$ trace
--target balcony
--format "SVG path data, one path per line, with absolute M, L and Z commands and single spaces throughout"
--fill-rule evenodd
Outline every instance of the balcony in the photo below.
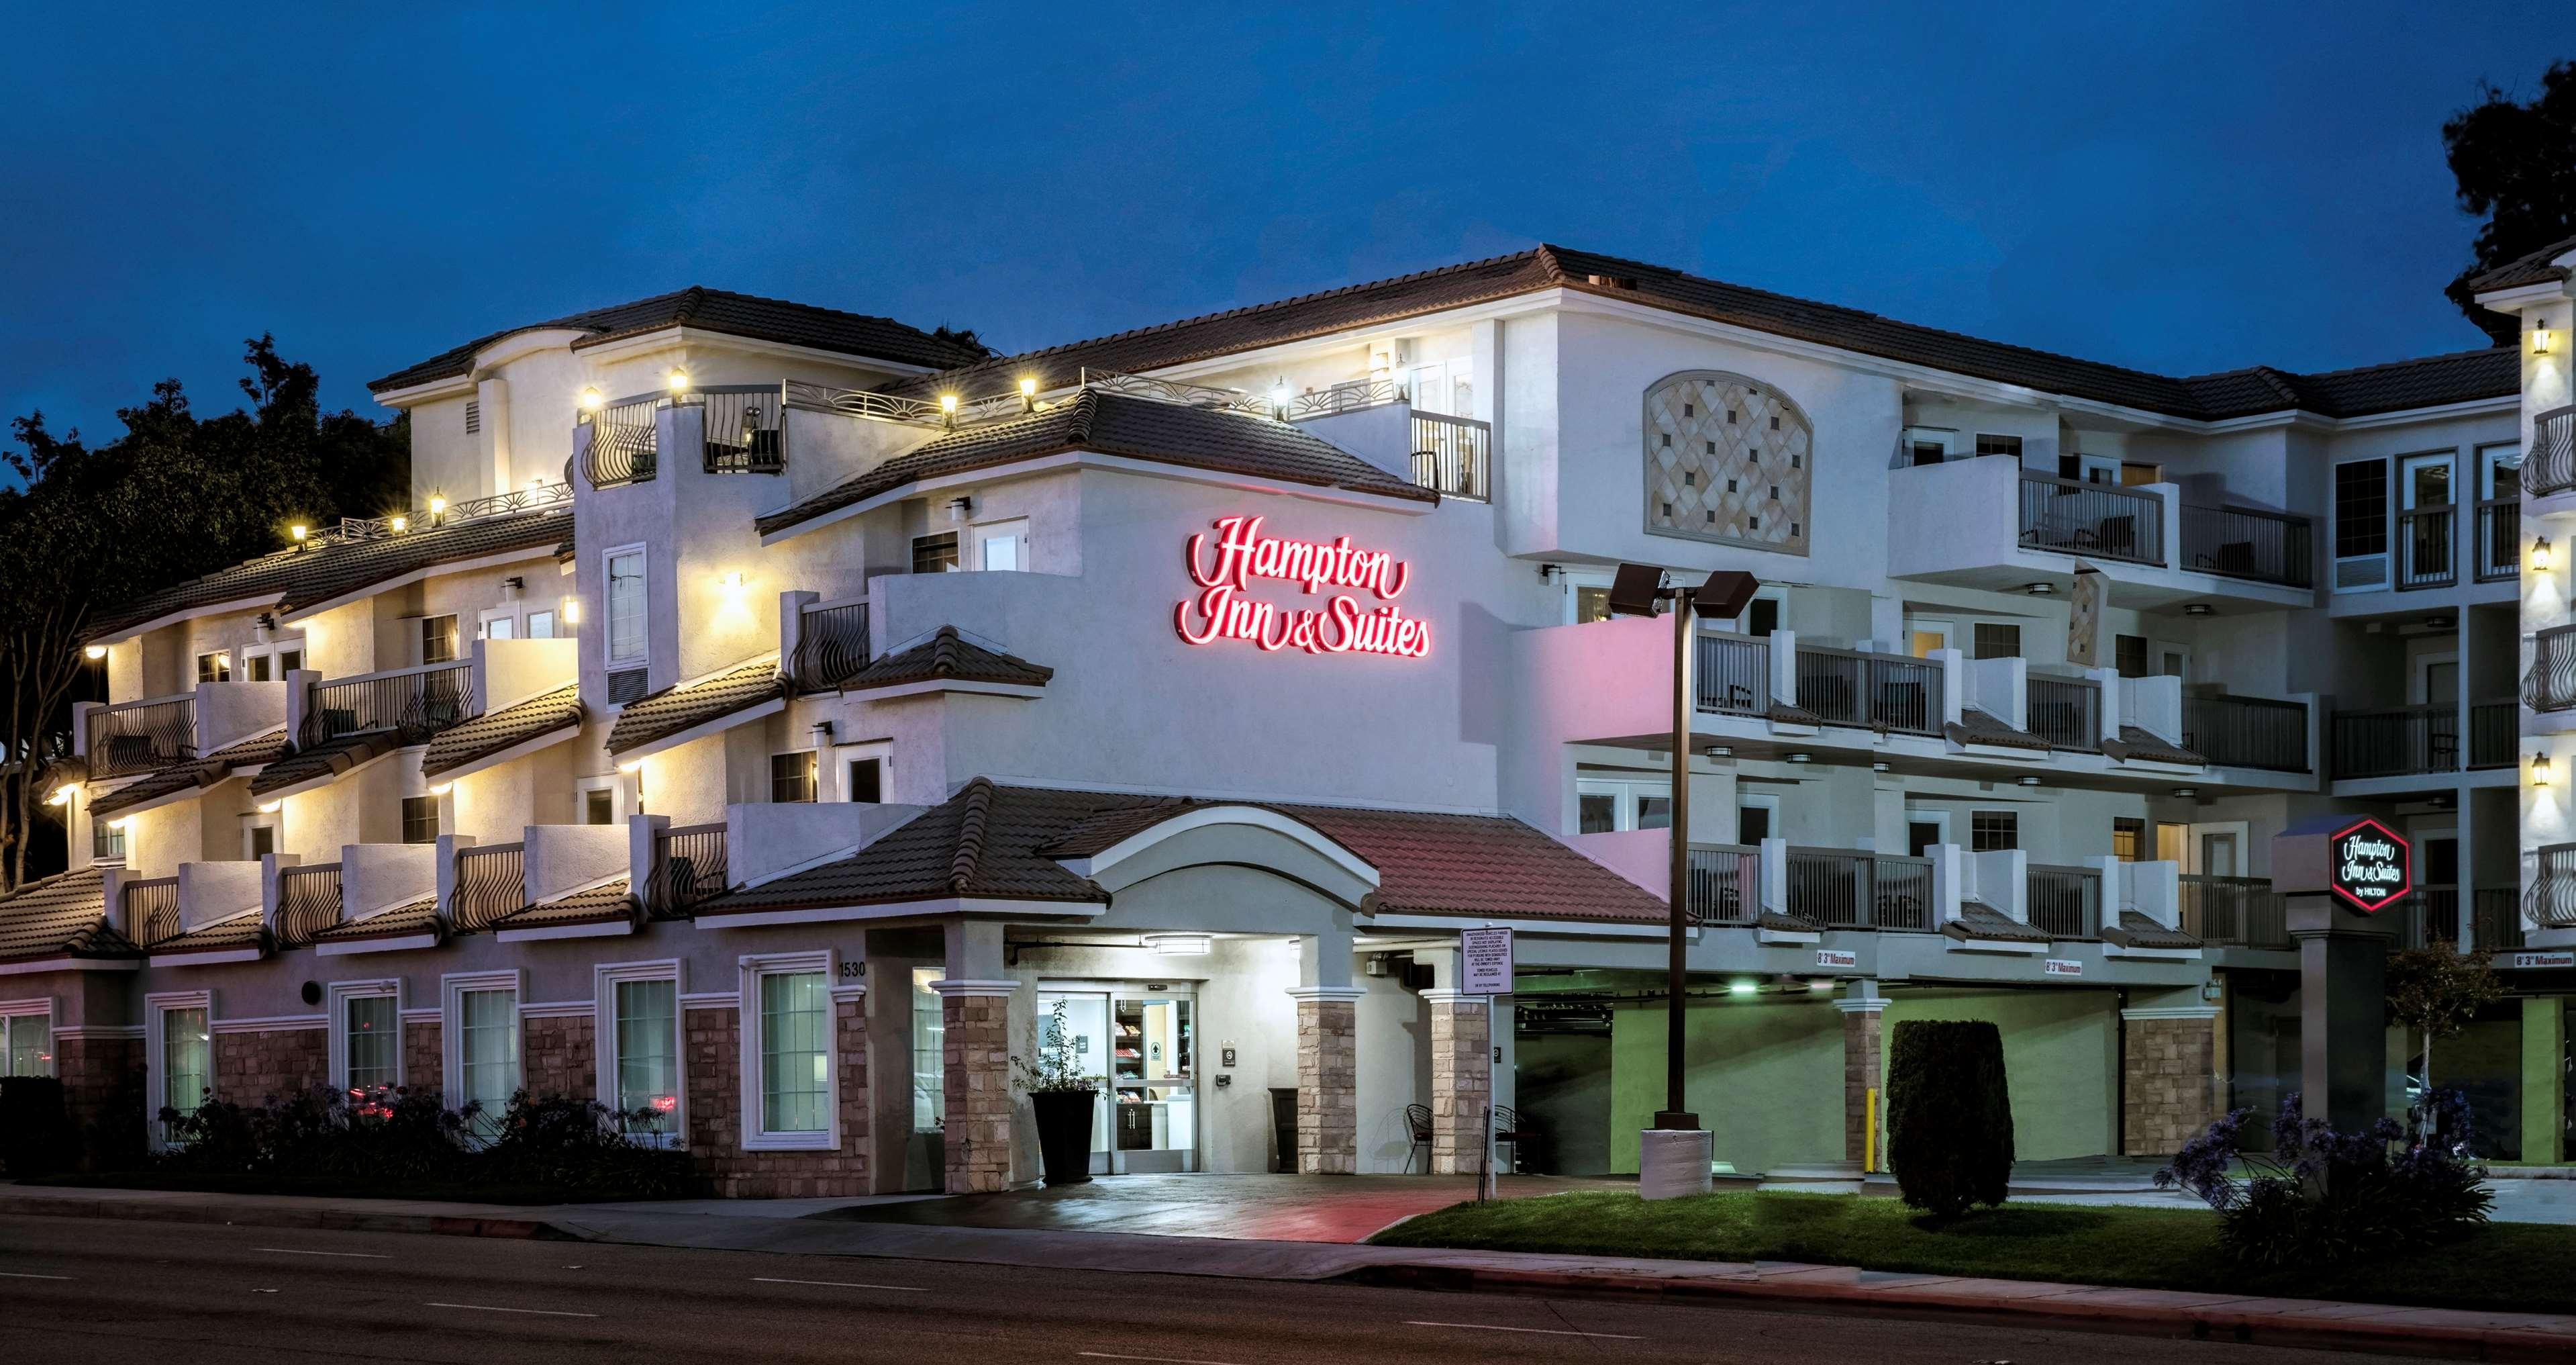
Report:
M 1771 652 L 1767 638 L 1702 633 L 1698 636 L 1694 666 L 1694 685 L 1699 711 L 1756 716 L 1767 715 L 1771 707 Z
M 2099 868 L 2029 864 L 2026 873 L 2026 912 L 2030 926 L 2050 934 L 2052 939 L 2073 940 L 2098 938 L 2102 927 L 2103 881 Z
M 2476 888 L 2472 896 L 2474 946 L 2502 951 L 2525 947 L 2524 921 L 2520 909 L 2518 892 L 2509 888 Z
M 2099 752 L 2102 738 L 2102 686 L 2093 679 L 2030 674 L 2026 683 L 2026 730 L 2048 741 L 2052 749 Z
M 1785 909 L 1791 914 L 1829 929 L 1869 929 L 1900 932 L 1931 932 L 1941 928 L 1931 859 L 1829 849 L 1792 847 L 1786 853 Z
M 595 490 L 652 480 L 658 469 L 658 412 L 665 401 L 659 394 L 621 399 L 582 415 L 578 421 L 590 429 L 591 439 L 581 458 L 582 475 Z
M 2459 711 L 2453 706 L 2433 705 L 2361 711 L 2337 711 L 2332 718 L 2332 774 L 2337 780 L 2413 776 L 2513 767 L 2518 724 L 2516 703 L 2509 701 L 2480 702 L 2471 707 L 2465 753 Z
M 2310 772 L 2308 708 L 2299 702 L 2229 695 L 2186 695 L 2183 699 L 2183 746 L 2200 755 L 2211 765 L 2289 772 Z
M 2522 472 L 2523 487 L 2530 493 L 2545 497 L 2576 491 L 2576 405 L 2543 413 L 2535 418 L 2532 447 L 2525 460 Z
M 727 890 L 727 824 L 716 823 L 663 829 L 655 831 L 651 873 L 642 899 L 648 916 L 657 920 L 686 919 L 694 908 Z
M 2178 878 L 2180 929 L 2212 946 L 2286 951 L 2294 947 L 2286 926 L 2286 902 L 2266 878 L 2185 874 Z
M 127 935 L 137 946 L 148 950 L 180 935 L 182 928 L 180 878 L 171 877 L 123 882 L 121 894 Z
M 480 713 L 471 659 L 423 665 L 312 685 L 297 736 L 298 746 L 309 749 L 345 737 L 367 734 L 392 734 L 405 744 L 419 743 Z
M 782 474 L 786 471 L 785 384 L 712 386 L 693 391 L 694 403 L 703 408 L 703 471 L 709 474 Z M 682 398 L 681 405 L 690 405 L 691 398 Z
M 2576 623 L 2542 630 L 2535 634 L 2532 662 L 2524 678 L 2522 701 L 2536 712 L 2548 713 L 2576 708 Z
M 2541 846 L 2534 851 L 2536 863 L 2534 873 L 2523 899 L 2524 922 L 2531 929 L 2576 929 L 2576 843 Z
M 1944 667 L 1936 660 L 1800 645 L 1795 650 L 1797 705 L 1827 723 L 1880 729 L 1899 733 L 1940 736 L 1944 717 L 1942 689 Z
M 2025 471 L 2020 475 L 2019 542 L 2025 548 L 2144 564 L 2164 563 L 2163 498 L 2115 485 L 2093 484 Z
M 87 714 L 86 754 L 91 778 L 100 779 L 154 771 L 197 759 L 195 693 L 90 709 Z
M 280 950 L 311 945 L 316 936 L 344 922 L 342 863 L 282 866 L 277 871 L 276 906 L 271 918 L 276 945 Z
M 455 852 L 453 886 L 446 905 L 448 923 L 457 933 L 486 930 L 496 921 L 525 907 L 524 843 L 459 848 Z
M 2520 536 L 2520 500 L 2514 497 L 2483 500 L 2477 504 L 2478 528 L 2474 578 L 2479 583 L 2517 580 L 2521 557 Z
M 2308 518 L 2251 508 L 2187 505 L 2182 510 L 2182 567 L 2222 576 L 2308 589 L 2313 583 L 2312 525 Z
M 2454 549 L 2457 508 L 2451 504 L 2406 509 L 2396 513 L 2397 589 L 2402 590 L 2454 587 L 2459 581 Z
M 867 666 L 871 659 L 869 604 L 863 600 L 834 603 L 813 603 L 801 608 L 796 621 L 797 633 L 788 654 L 790 675 L 801 694 L 831 691 Z
M 1447 496 L 1484 502 L 1490 499 L 1490 427 L 1486 422 L 1416 410 L 1410 415 L 1413 482 Z

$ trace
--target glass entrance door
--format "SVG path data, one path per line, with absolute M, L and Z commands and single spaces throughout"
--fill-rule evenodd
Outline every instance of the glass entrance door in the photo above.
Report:
M 1111 999 L 1112 1134 L 1111 1171 L 1118 1173 L 1174 1172 L 1198 1170 L 1194 997 L 1186 994 L 1117 992 Z
M 2454 581 L 2453 528 L 2456 518 L 2455 457 L 2447 453 L 2406 458 L 2401 464 L 2399 513 L 2400 587 L 2439 585 Z
M 1045 991 L 1038 998 L 1039 1046 L 1049 1045 L 1048 1031 L 1053 1027 L 1056 1005 L 1064 1005 L 1064 1042 L 1070 1048 L 1077 1074 L 1105 1078 L 1110 1075 L 1110 998 L 1106 993 Z M 1111 1134 L 1110 1107 L 1105 1098 L 1095 1105 L 1090 1148 L 1092 1173 L 1098 1174 L 1110 1171 Z

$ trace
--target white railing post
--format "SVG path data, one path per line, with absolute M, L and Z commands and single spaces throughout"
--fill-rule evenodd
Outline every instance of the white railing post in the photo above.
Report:
M 1800 705 L 1797 693 L 1797 638 L 1795 632 L 1782 629 L 1773 631 L 1769 638 L 1770 693 L 1774 704 L 1792 707 Z
M 1766 837 L 1758 843 L 1758 893 L 1761 910 L 1768 913 L 1787 913 L 1786 894 L 1787 887 L 1786 862 L 1788 843 L 1784 837 Z

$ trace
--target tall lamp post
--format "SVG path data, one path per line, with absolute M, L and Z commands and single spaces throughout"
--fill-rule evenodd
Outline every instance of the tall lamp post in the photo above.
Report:
M 1614 578 L 1607 605 L 1614 614 L 1652 616 L 1668 604 L 1673 624 L 1674 652 L 1670 754 L 1668 928 L 1667 1095 L 1641 1145 L 1640 1190 L 1649 1199 L 1709 1189 L 1711 1140 L 1686 1106 L 1684 1053 L 1689 889 L 1689 803 L 1691 724 L 1695 711 L 1695 617 L 1734 620 L 1749 605 L 1760 585 L 1750 573 L 1718 570 L 1699 586 L 1665 587 L 1663 570 L 1653 566 L 1621 564 Z

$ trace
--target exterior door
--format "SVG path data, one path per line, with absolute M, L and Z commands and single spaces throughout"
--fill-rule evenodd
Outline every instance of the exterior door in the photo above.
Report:
M 1195 1071 L 1196 1017 L 1193 994 L 1127 992 L 1123 990 L 1112 996 L 1110 1020 L 1112 1102 L 1111 1169 L 1114 1173 L 1181 1172 L 1199 1169 Z
M 2453 572 L 2453 527 L 2456 521 L 2456 458 L 2450 452 L 2409 457 L 2401 463 L 2399 497 L 2400 585 L 2420 585 L 2450 582 Z
M 1470 418 L 1474 416 L 1470 359 L 1461 357 L 1446 362 L 1417 366 L 1411 371 L 1408 383 L 1411 406 L 1419 411 Z
M 1057 1003 L 1065 1006 L 1065 1033 L 1078 1074 L 1106 1078 L 1110 1073 L 1110 996 L 1099 992 L 1042 992 L 1038 999 L 1039 1042 L 1044 1045 Z M 1111 1127 L 1109 1106 L 1105 1094 L 1095 1108 L 1091 1144 L 1091 1169 L 1096 1175 L 1111 1170 Z
M 1924 857 L 1932 846 L 1948 842 L 1949 816 L 1947 812 L 1910 811 L 1906 813 L 1906 849 L 1908 857 Z
M 2483 580 L 2509 578 L 2518 572 L 2520 549 L 2521 446 L 2511 445 L 2487 446 L 2479 451 L 2480 495 L 2477 524 L 2478 576 Z

